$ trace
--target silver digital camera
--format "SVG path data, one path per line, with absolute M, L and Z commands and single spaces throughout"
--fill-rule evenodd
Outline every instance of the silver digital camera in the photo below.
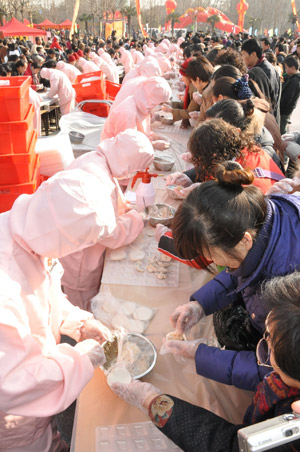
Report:
M 289 413 L 240 429 L 237 433 L 238 436 L 239 452 L 256 452 L 265 451 L 295 440 L 300 439 L 300 415 Z

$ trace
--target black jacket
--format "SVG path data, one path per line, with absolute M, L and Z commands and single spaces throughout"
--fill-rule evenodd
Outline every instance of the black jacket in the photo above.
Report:
M 300 72 L 295 74 L 287 77 L 283 84 L 282 89 L 282 93 L 280 105 L 280 113 L 283 115 L 290 115 L 296 107 L 297 103 L 300 93 Z

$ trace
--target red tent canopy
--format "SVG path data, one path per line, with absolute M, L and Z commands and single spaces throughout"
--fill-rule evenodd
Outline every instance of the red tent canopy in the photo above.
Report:
M 42 23 L 38 24 L 38 27 L 41 28 L 51 28 L 56 29 L 60 28 L 59 25 L 56 24 L 52 22 L 47 19 L 45 19 Z
M 2 33 L 4 37 L 5 36 L 33 36 L 31 35 L 38 36 L 45 35 L 46 33 L 45 31 L 36 29 L 28 26 L 26 25 L 14 18 L 13 17 L 10 21 L 1 27 L 0 28 L 0 33 Z
M 30 26 L 30 21 L 26 19 L 24 19 L 24 23 L 26 26 Z
M 67 29 L 71 29 L 72 23 L 72 21 L 68 19 L 65 20 L 65 21 L 59 24 L 59 27 L 62 28 Z M 76 23 L 77 27 L 79 27 L 78 23 L 77 25 Z

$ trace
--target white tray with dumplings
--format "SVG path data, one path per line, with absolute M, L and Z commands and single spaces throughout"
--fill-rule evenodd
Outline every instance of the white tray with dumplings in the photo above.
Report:
M 125 247 L 110 251 L 106 256 L 105 264 L 101 283 L 110 284 L 161 287 L 178 287 L 179 283 L 179 262 L 178 262 L 157 251 L 157 243 L 154 237 L 155 229 L 151 227 L 147 227 L 139 237 L 131 244 Z

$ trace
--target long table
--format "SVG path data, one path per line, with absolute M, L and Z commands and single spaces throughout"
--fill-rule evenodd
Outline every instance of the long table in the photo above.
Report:
M 187 360 L 180 365 L 171 355 L 163 355 L 158 354 L 156 366 L 144 379 L 157 387 L 163 392 L 168 393 L 210 410 L 232 422 L 241 422 L 245 410 L 251 400 L 252 394 L 235 388 L 220 384 L 204 378 L 196 374 L 195 365 L 192 360 Z M 93 378 L 82 392 L 77 403 L 71 448 L 71 452 L 95 452 L 95 429 L 99 426 L 123 424 L 148 420 L 143 413 L 119 399 L 110 389 L 106 382 L 106 378 L 100 369 L 96 369 Z M 158 310 L 145 333 L 154 344 L 158 352 L 164 335 L 173 329 L 169 322 L 169 317 L 178 305 L 188 302 L 191 294 L 210 280 L 211 276 L 206 271 L 193 269 L 180 263 L 178 287 L 149 287 L 112 284 L 101 284 L 101 290 L 109 288 L 113 295 L 127 301 L 132 301 Z M 155 131 L 171 139 L 171 146 L 170 150 L 176 158 L 176 164 L 174 170 L 184 170 L 187 164 L 180 159 L 180 152 L 184 152 L 189 133 L 181 133 L 175 125 L 173 129 L 167 128 Z M 211 316 L 204 319 L 192 329 L 188 336 L 190 340 L 201 337 L 210 339 L 213 335 L 212 321 Z M 163 201 L 178 207 L 178 201 L 169 199 L 164 188 L 156 188 L 156 202 Z

